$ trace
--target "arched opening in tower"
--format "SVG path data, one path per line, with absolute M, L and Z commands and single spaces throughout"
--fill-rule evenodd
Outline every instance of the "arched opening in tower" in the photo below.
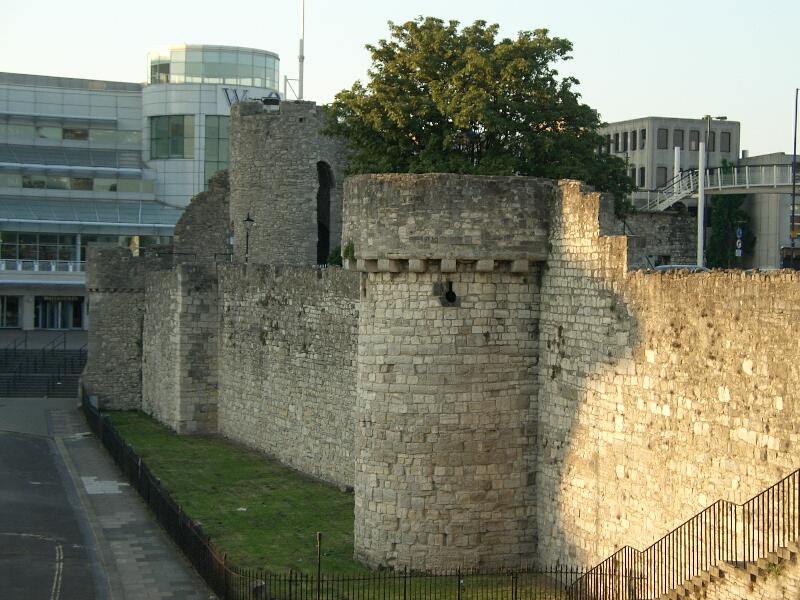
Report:
M 318 229 L 317 242 L 317 264 L 327 264 L 329 255 L 331 250 L 330 245 L 330 217 L 331 189 L 333 185 L 333 174 L 330 165 L 323 161 L 317 163 L 318 186 L 317 199 L 317 225 Z

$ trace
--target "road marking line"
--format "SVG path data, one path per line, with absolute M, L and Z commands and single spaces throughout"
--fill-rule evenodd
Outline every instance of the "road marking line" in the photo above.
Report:
M 61 543 L 56 546 L 56 566 L 52 589 L 51 592 L 50 600 L 57 600 L 60 598 L 61 590 L 61 585 L 63 570 L 63 549 Z

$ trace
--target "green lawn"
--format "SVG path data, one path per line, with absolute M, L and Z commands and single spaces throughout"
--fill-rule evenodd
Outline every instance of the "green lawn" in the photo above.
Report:
M 108 412 L 109 416 L 120 434 L 142 458 L 185 512 L 200 523 L 217 548 L 226 553 L 229 561 L 246 568 L 264 568 L 276 572 L 292 570 L 311 573 L 316 571 L 316 531 L 322 532 L 322 568 L 327 573 L 364 573 L 367 569 L 353 560 L 353 496 L 331 486 L 309 479 L 258 454 L 218 438 L 178 436 L 145 415 L 135 412 Z

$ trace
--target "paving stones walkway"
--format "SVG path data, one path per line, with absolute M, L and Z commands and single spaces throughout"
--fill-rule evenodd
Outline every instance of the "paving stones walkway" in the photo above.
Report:
M 85 552 L 75 549 L 83 561 L 84 578 L 91 576 L 95 580 L 94 595 L 74 595 L 70 593 L 70 572 L 63 570 L 61 600 L 82 600 L 86 598 L 117 600 L 209 600 L 215 597 L 161 528 L 157 525 L 134 489 L 129 486 L 99 443 L 90 433 L 73 400 L 4 399 L 0 400 L 0 432 L 17 424 L 30 439 L 44 440 L 52 446 L 53 462 L 60 463 L 64 488 L 71 487 L 76 520 L 82 524 L 83 544 L 74 544 L 86 548 Z M 37 553 L 52 553 L 47 540 L 29 539 L 28 555 L 33 556 Z M 51 582 L 58 557 L 54 555 L 42 569 L 49 574 L 41 580 Z M 0 581 L 0 597 L 4 597 L 3 585 Z M 1 435 L 23 437 L 18 433 Z

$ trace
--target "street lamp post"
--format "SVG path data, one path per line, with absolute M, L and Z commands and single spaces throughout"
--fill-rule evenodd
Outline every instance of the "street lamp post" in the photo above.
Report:
M 253 225 L 255 221 L 251 217 L 249 211 L 244 219 L 245 233 L 245 264 L 247 264 L 249 260 L 249 242 L 250 232 Z

